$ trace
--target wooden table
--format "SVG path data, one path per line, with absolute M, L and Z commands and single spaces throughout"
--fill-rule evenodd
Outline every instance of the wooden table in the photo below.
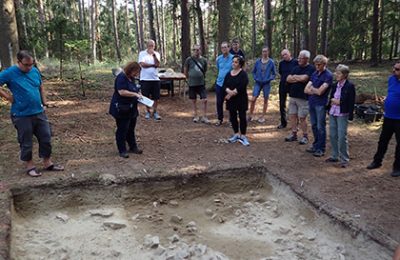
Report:
M 162 80 L 168 80 L 172 81 L 172 97 L 174 94 L 174 81 L 178 81 L 179 93 L 180 95 L 181 91 L 181 87 L 183 87 L 183 97 L 185 98 L 186 93 L 185 89 L 186 85 L 186 76 L 182 73 L 178 72 L 168 73 L 170 72 L 167 72 L 163 73 L 159 73 L 158 75 L 161 81 Z M 182 86 L 182 82 L 183 80 L 183 84 Z

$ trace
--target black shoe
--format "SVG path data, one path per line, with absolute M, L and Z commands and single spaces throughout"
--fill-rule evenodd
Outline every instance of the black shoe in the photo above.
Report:
M 222 120 L 218 120 L 216 124 L 214 125 L 219 126 L 220 126 L 224 123 L 223 122 Z
M 129 158 L 129 155 L 125 152 L 121 152 L 123 153 L 119 153 L 119 156 L 123 158 Z
M 337 159 L 335 159 L 331 157 L 330 157 L 326 159 L 325 162 L 330 163 L 334 163 L 340 161 Z
M 136 147 L 137 148 L 131 149 L 128 151 L 129 153 L 138 154 L 142 154 L 143 152 L 144 151 L 140 149 Z
M 277 129 L 282 129 L 286 128 L 286 125 L 283 125 L 281 124 L 277 126 Z
M 393 170 L 393 172 L 391 174 L 392 177 L 400 177 L 400 170 Z
M 382 164 L 374 161 L 368 165 L 367 168 L 368 169 L 374 169 L 378 168 L 382 166 Z

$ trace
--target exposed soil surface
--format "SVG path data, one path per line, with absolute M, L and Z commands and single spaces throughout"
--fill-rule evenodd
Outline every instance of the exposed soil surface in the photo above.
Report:
M 377 125 L 367 125 L 357 121 L 349 125 L 349 137 L 351 161 L 349 167 L 344 169 L 334 164 L 324 162 L 328 155 L 322 158 L 316 158 L 304 151 L 309 146 L 285 142 L 284 137 L 289 133 L 288 129 L 276 130 L 279 121 L 278 108 L 278 100 L 272 96 L 266 122 L 263 124 L 251 122 L 248 129 L 248 135 L 251 145 L 247 148 L 239 143 L 231 144 L 224 142 L 232 133 L 232 129 L 226 122 L 220 127 L 192 122 L 191 101 L 176 95 L 172 97 L 162 97 L 159 108 L 162 121 L 144 120 L 144 113 L 141 114 L 137 127 L 137 135 L 139 146 L 144 149 L 143 155 L 132 155 L 127 159 L 123 159 L 118 156 L 114 139 L 115 123 L 112 117 L 107 113 L 112 90 L 89 92 L 86 100 L 75 98 L 75 92 L 57 82 L 46 81 L 51 106 L 47 111 L 53 130 L 54 161 L 64 164 L 67 169 L 62 173 L 46 172 L 39 178 L 28 177 L 23 170 L 23 166 L 18 160 L 18 145 L 15 131 L 7 116 L 2 116 L 0 126 L 3 136 L 10 136 L 1 141 L 0 189 L 3 191 L 15 185 L 38 184 L 62 180 L 66 181 L 104 174 L 112 174 L 116 176 L 138 176 L 171 175 L 197 171 L 201 172 L 222 167 L 238 167 L 253 164 L 263 165 L 274 175 L 290 185 L 297 193 L 301 193 L 322 210 L 342 219 L 358 229 L 362 229 L 393 249 L 400 240 L 400 231 L 398 223 L 400 214 L 400 202 L 398 198 L 400 191 L 400 179 L 389 177 L 393 160 L 395 139 L 392 141 L 382 168 L 370 171 L 365 168 L 370 163 L 376 148 L 379 132 Z M 209 93 L 209 119 L 215 120 L 215 96 Z M 40 167 L 36 148 L 34 154 Z M 327 153 L 330 149 L 328 141 Z
M 362 259 L 391 260 L 391 252 L 363 235 L 355 236 L 344 227 L 316 209 L 293 193 L 288 186 L 279 181 L 273 176 L 266 173 L 263 167 L 213 173 L 209 172 L 186 180 L 181 178 L 97 187 L 96 185 L 53 189 L 45 188 L 15 192 L 14 203 L 11 254 L 12 259 L 169 259 L 260 259 L 264 260 L 293 259 Z

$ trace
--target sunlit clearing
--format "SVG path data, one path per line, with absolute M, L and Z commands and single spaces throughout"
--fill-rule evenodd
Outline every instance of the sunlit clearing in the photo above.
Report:
M 88 109 L 80 108 L 79 110 L 71 111 L 61 112 L 57 114 L 60 116 L 65 116 L 81 114 L 86 113 L 99 113 L 102 109 L 101 107 L 97 107 L 95 108 L 86 108 Z

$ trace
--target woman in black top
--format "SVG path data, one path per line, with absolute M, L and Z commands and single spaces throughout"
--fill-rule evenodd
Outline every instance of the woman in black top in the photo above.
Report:
M 244 145 L 249 146 L 250 144 L 246 136 L 247 123 L 246 116 L 246 112 L 248 109 L 248 103 L 247 86 L 249 81 L 247 73 L 242 69 L 245 62 L 243 57 L 235 55 L 233 59 L 232 64 L 232 68 L 231 72 L 226 75 L 223 86 L 223 91 L 225 91 L 226 95 L 225 97 L 227 110 L 229 110 L 230 116 L 230 120 L 232 127 L 234 131 L 234 135 L 227 140 L 231 143 L 233 143 L 238 141 Z M 240 122 L 240 135 L 239 132 L 239 123 Z M 239 114 L 239 122 L 237 118 Z
M 142 152 L 137 145 L 135 135 L 135 130 L 138 113 L 137 104 L 139 98 L 142 98 L 138 87 L 135 83 L 135 77 L 139 75 L 140 71 L 140 65 L 136 62 L 130 62 L 125 67 L 123 71 L 116 77 L 114 85 L 114 93 L 110 105 L 109 113 L 115 118 L 117 127 L 116 134 L 116 142 L 120 157 L 129 158 L 128 152 L 126 148 L 126 142 L 128 143 L 131 153 L 141 154 Z

